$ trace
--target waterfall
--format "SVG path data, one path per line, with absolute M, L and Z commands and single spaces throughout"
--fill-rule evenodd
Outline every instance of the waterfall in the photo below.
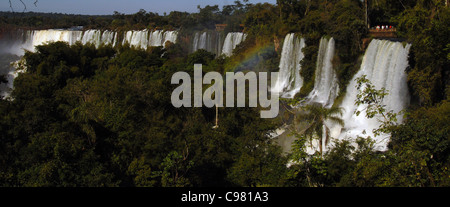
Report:
M 162 32 L 161 30 L 158 30 L 151 32 L 149 40 L 149 44 L 152 46 L 161 46 L 163 37 L 162 36 Z
M 337 76 L 333 68 L 332 61 L 335 51 L 335 42 L 333 38 L 327 39 L 329 38 L 321 37 L 317 60 L 315 74 L 314 88 L 307 97 L 308 103 L 319 103 L 328 108 L 332 106 L 337 95 L 339 90 L 339 88 Z
M 150 32 L 148 30 L 126 31 L 122 40 L 119 40 L 117 32 L 107 30 L 103 31 L 99 30 L 90 30 L 82 31 L 70 30 L 50 29 L 48 30 L 35 30 L 25 31 L 25 36 L 24 41 L 17 40 L 17 43 L 10 47 L 9 51 L 11 51 L 18 56 L 23 55 L 23 49 L 34 51 L 35 46 L 42 45 L 46 43 L 60 41 L 66 42 L 70 45 L 80 42 L 83 44 L 92 44 L 96 47 L 103 45 L 110 45 L 114 47 L 118 45 L 127 43 L 131 46 L 142 49 L 146 49 L 150 46 L 164 46 L 167 41 L 175 43 L 177 39 L 178 31 L 167 31 L 157 30 Z
M 0 62 L 2 65 L 0 73 L 7 76 L 8 80 L 7 86 L 4 85 L 0 86 L 1 95 L 8 96 L 9 92 L 12 87 L 12 83 L 17 74 L 15 70 L 8 65 L 11 63 L 17 61 L 20 57 L 24 55 L 24 50 L 35 52 L 35 47 L 47 43 L 61 41 L 68 43 L 69 45 L 73 45 L 78 42 L 82 44 L 92 44 L 96 47 L 103 45 L 110 45 L 114 47 L 120 44 L 128 44 L 137 48 L 146 49 L 150 46 L 164 46 L 167 41 L 176 43 L 178 32 L 176 31 L 168 31 L 158 30 L 150 31 L 146 30 L 130 31 L 125 31 L 123 39 L 119 40 L 118 36 L 118 32 L 106 30 L 105 31 L 97 30 L 88 30 L 84 31 L 78 30 L 50 29 L 46 30 L 22 30 L 12 31 L 6 38 L 0 39 Z
M 149 45 L 150 46 L 165 46 L 165 43 L 168 41 L 175 43 L 176 43 L 177 35 L 177 31 L 168 31 L 156 30 L 152 31 L 144 30 L 140 30 L 138 31 L 129 31 L 125 32 L 125 37 L 122 43 L 123 44 L 127 43 L 131 46 L 138 47 L 136 48 L 147 49 Z
M 70 45 L 80 42 L 83 44 L 92 44 L 98 47 L 101 45 L 110 45 L 114 47 L 118 45 L 127 43 L 137 48 L 146 49 L 150 46 L 164 46 L 167 41 L 176 43 L 178 32 L 176 31 L 167 31 L 157 30 L 149 32 L 148 30 L 126 31 L 122 40 L 119 40 L 117 32 L 107 30 L 103 31 L 99 30 L 88 30 L 84 31 L 74 30 L 52 29 L 46 30 L 21 30 L 12 35 L 6 40 L 0 40 L 2 52 L 21 56 L 24 54 L 24 50 L 35 51 L 36 46 L 51 42 L 61 41 L 66 42 Z
M 346 94 L 341 105 L 344 110 L 342 118 L 345 124 L 344 128 L 337 126 L 332 129 L 331 136 L 341 138 L 339 139 L 362 137 L 372 137 L 376 142 L 376 148 L 380 150 L 385 150 L 390 136 L 386 134 L 375 137 L 371 130 L 378 128 L 380 124 L 377 120 L 382 118 L 377 116 L 371 119 L 365 118 L 364 104 L 358 107 L 354 104 L 359 91 L 356 88 L 356 78 L 365 75 L 377 89 L 385 88 L 389 94 L 384 98 L 382 103 L 387 111 L 392 110 L 395 114 L 409 105 L 409 94 L 407 84 L 407 75 L 405 70 L 408 65 L 408 54 L 411 44 L 404 45 L 399 42 L 394 42 L 386 40 L 372 40 L 367 49 L 362 62 L 360 70 L 353 78 L 348 85 Z M 356 110 L 362 111 L 359 116 L 354 115 Z M 402 120 L 402 115 L 397 117 L 399 124 Z
M 228 33 L 225 39 L 222 50 L 222 54 L 226 55 L 227 56 L 231 56 L 233 51 L 237 45 L 244 41 L 247 35 L 241 32 L 231 32 L 229 33 Z
M 84 45 L 89 43 L 95 45 L 95 47 L 99 47 L 102 42 L 101 36 L 102 38 L 101 31 L 99 30 L 88 30 L 86 31 L 85 31 L 82 38 L 81 39 L 81 43 Z M 71 46 L 74 42 L 69 41 L 69 43 Z M 71 31 L 65 31 L 68 32 L 69 34 L 73 32 Z
M 101 43 L 105 45 L 110 45 L 114 47 L 116 46 L 115 41 L 116 39 L 117 41 L 117 34 L 116 32 L 105 30 L 107 31 L 104 31 L 101 37 Z
M 50 29 L 48 30 L 40 30 L 26 31 L 26 38 L 25 42 L 21 46 L 21 48 L 31 51 L 34 51 L 35 47 L 50 42 L 62 41 L 71 44 L 75 44 L 75 42 L 80 41 L 87 43 L 89 40 L 83 37 L 83 31 L 58 30 L 54 29 Z M 87 35 L 94 38 L 95 31 L 89 31 Z M 23 50 L 22 53 L 23 55 Z
M 149 34 L 148 30 L 141 30 L 139 31 L 126 31 L 124 35 L 124 40 L 123 38 L 122 44 L 126 44 L 127 43 L 131 46 L 142 49 L 147 49 L 147 48 L 149 44 Z
M 161 46 L 165 47 L 166 42 L 169 42 L 176 43 L 177 38 L 178 34 L 178 32 L 176 31 L 168 31 L 164 32 L 163 36 L 163 40 L 161 44 Z
M 9 63 L 9 65 L 2 65 L 2 72 L 8 82 L 5 85 L 1 84 L 0 87 L 0 96 L 4 98 L 6 98 L 10 97 L 10 96 L 13 86 L 14 79 L 21 73 L 25 71 L 20 70 L 16 69 L 19 68 L 18 64 L 23 64 L 20 59 L 16 59 L 15 57 L 8 57 L 8 55 L 2 55 L 4 54 L 0 55 L 3 56 L 2 59 L 6 57 L 6 59 L 12 60 L 13 62 L 4 62 L 4 60 L 0 60 L 0 64 L 7 64 Z M 5 70 L 5 66 L 8 71 L 9 72 L 5 73 L 4 68 Z
M 206 51 L 207 39 L 207 32 L 204 32 L 200 34 L 198 31 L 196 34 L 195 32 L 193 47 L 192 51 L 197 51 L 199 49 L 205 49 Z
M 70 45 L 80 42 L 83 44 L 87 44 L 89 43 L 95 45 L 96 48 L 103 44 L 106 45 L 115 45 L 115 41 L 117 40 L 117 33 L 112 31 L 89 30 L 84 31 L 64 30 L 48 29 L 50 30 L 41 30 L 27 31 L 27 35 L 25 42 L 21 45 L 23 49 L 34 51 L 35 46 L 42 45 L 46 43 L 51 42 L 61 41 L 66 42 Z
M 193 36 L 191 51 L 192 52 L 194 52 L 200 49 L 203 49 L 208 51 L 217 55 L 220 55 L 222 51 L 222 45 L 223 41 L 221 33 L 216 31 L 206 31 L 202 32 L 196 32 Z
M 289 33 L 291 34 L 287 34 L 284 40 L 280 62 L 279 67 L 279 72 L 277 80 L 273 89 L 273 91 L 281 93 L 281 96 L 285 98 L 293 98 L 296 93 L 299 92 L 303 84 L 303 80 L 300 74 L 301 67 L 300 62 L 304 56 L 302 52 L 302 48 L 305 47 L 305 42 L 304 38 L 296 37 L 294 33 Z

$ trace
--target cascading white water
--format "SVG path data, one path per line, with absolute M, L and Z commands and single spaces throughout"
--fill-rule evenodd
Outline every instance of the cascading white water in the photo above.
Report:
M 193 50 L 194 51 L 195 51 L 199 49 L 206 49 L 207 47 L 207 32 L 204 32 L 200 34 L 198 33 L 197 32 L 194 39 Z
M 23 40 L 18 39 L 14 40 L 7 40 L 15 43 L 6 44 L 8 48 L 2 48 L 2 51 L 20 56 L 24 54 L 24 50 L 34 51 L 36 46 L 51 42 L 61 41 L 66 42 L 70 45 L 80 42 L 86 44 L 90 43 L 98 47 L 101 45 L 108 45 L 117 46 L 120 41 L 123 44 L 127 43 L 131 45 L 142 49 L 146 49 L 150 46 L 164 46 L 167 41 L 175 43 L 177 39 L 178 31 L 168 31 L 156 30 L 150 33 L 148 30 L 132 31 L 126 31 L 122 41 L 118 40 L 118 33 L 113 31 L 89 30 L 84 31 L 53 29 L 48 30 L 39 30 L 21 31 L 25 34 Z
M 122 44 L 126 44 L 127 42 L 131 46 L 138 47 L 136 48 L 147 49 L 149 45 L 150 46 L 165 46 L 165 43 L 168 41 L 175 43 L 176 43 L 177 35 L 178 33 L 175 31 L 167 31 L 157 30 L 149 32 L 148 30 L 141 30 L 139 31 L 129 31 L 125 32 L 125 36 L 122 42 Z
M 198 42 L 200 41 L 200 35 L 200 34 L 201 33 L 197 32 L 194 34 L 194 38 L 193 39 L 191 52 L 194 52 L 198 50 L 199 49 L 203 49 L 199 44 L 202 44 Z M 204 34 L 206 35 L 206 31 Z
M 48 29 L 50 30 L 39 30 L 27 31 L 25 43 L 18 42 L 16 45 L 20 48 L 18 53 L 15 54 L 19 55 L 23 55 L 23 49 L 34 51 L 36 46 L 51 42 L 61 41 L 66 42 L 70 45 L 80 42 L 83 44 L 87 44 L 89 43 L 95 45 L 96 48 L 103 44 L 106 45 L 114 45 L 117 38 L 116 32 L 109 31 L 91 30 L 82 31 L 70 30 Z
M 25 72 L 23 70 L 19 70 L 19 64 L 24 64 L 20 61 L 22 60 L 16 60 L 18 61 L 11 62 L 9 67 L 11 68 L 7 74 L 3 74 L 8 82 L 4 85 L 0 85 L 0 97 L 6 98 L 10 97 L 10 96 L 13 86 L 14 79 L 19 75 L 19 73 Z
M 337 96 L 339 89 L 338 81 L 337 76 L 333 68 L 332 61 L 335 51 L 335 42 L 333 38 L 327 39 L 329 38 L 321 37 L 317 60 L 315 74 L 314 88 L 307 97 L 308 103 L 319 103 L 328 108 L 332 106 L 334 102 L 334 100 Z
M 379 115 L 371 119 L 365 117 L 364 105 L 356 106 L 355 102 L 357 95 L 360 91 L 356 90 L 356 78 L 366 75 L 366 78 L 378 89 L 385 88 L 389 94 L 383 100 L 383 105 L 385 105 L 386 111 L 392 111 L 396 113 L 402 110 L 409 105 L 409 94 L 407 84 L 407 75 L 405 71 L 408 65 L 408 55 L 411 44 L 404 45 L 399 42 L 394 42 L 386 40 L 372 40 L 367 49 L 360 69 L 350 82 L 347 88 L 346 94 L 341 105 L 344 110 L 342 118 L 345 124 L 344 128 L 337 126 L 333 127 L 331 134 L 332 137 L 337 137 L 340 139 L 363 137 L 370 137 L 376 141 L 375 147 L 379 150 L 385 150 L 389 139 L 389 135 L 385 134 L 374 137 L 372 130 L 380 127 L 380 122 L 376 119 L 383 119 Z M 402 120 L 402 115 L 397 117 L 399 124 Z M 355 111 L 358 110 L 362 112 L 357 117 Z
M 106 31 L 103 32 L 101 38 L 101 43 L 105 45 L 110 45 L 114 47 L 116 45 L 115 42 L 117 38 L 117 33 L 115 32 L 106 30 Z
M 131 46 L 132 46 L 143 49 L 147 49 L 147 48 L 149 44 L 149 39 L 148 34 L 149 34 L 148 30 L 141 30 L 139 31 L 129 31 L 125 32 L 124 38 L 122 44 L 126 44 L 127 43 Z
M 246 39 L 247 34 L 245 34 L 241 32 L 229 32 L 226 37 L 223 46 L 221 55 L 222 54 L 223 54 L 227 56 L 231 56 L 233 51 L 238 44 L 239 44 Z
M 150 46 L 164 46 L 167 41 L 176 42 L 178 31 L 168 31 L 156 30 L 150 33 L 148 30 L 130 31 L 126 31 L 122 41 L 118 40 L 118 33 L 113 31 L 89 30 L 84 31 L 68 30 L 50 29 L 48 30 L 38 30 L 26 31 L 25 42 L 17 42 L 14 46 L 9 49 L 13 54 L 19 55 L 23 55 L 23 49 L 34 51 L 35 46 L 42 45 L 49 42 L 61 41 L 66 42 L 70 45 L 80 42 L 86 44 L 90 43 L 98 47 L 101 45 L 110 45 L 114 47 L 118 45 L 119 42 L 123 44 L 127 43 L 137 48 L 146 49 Z
M 203 49 L 213 53 L 217 55 L 220 55 L 222 51 L 222 45 L 223 41 L 221 33 L 216 31 L 204 31 L 202 32 L 197 32 L 193 35 L 193 39 L 192 43 L 191 52 L 194 52 L 200 49 Z
M 157 30 L 152 32 L 151 32 L 150 36 L 149 43 L 151 46 L 161 46 L 162 42 L 162 32 L 161 30 Z
M 282 51 L 279 67 L 280 68 L 277 80 L 274 87 L 270 90 L 280 93 L 282 97 L 287 98 L 293 98 L 295 94 L 299 92 L 303 84 L 303 80 L 300 74 L 301 67 L 300 62 L 304 56 L 302 52 L 302 48 L 305 47 L 305 42 L 304 38 L 296 37 L 294 33 L 291 33 L 286 35 L 283 46 Z
M 34 51 L 35 47 L 50 42 L 62 41 L 70 44 L 74 44 L 78 41 L 87 42 L 88 40 L 84 36 L 82 31 L 59 30 L 53 29 L 48 30 L 41 30 L 27 31 L 27 36 L 25 42 L 22 44 L 18 43 L 20 49 L 25 49 L 30 51 Z M 94 32 L 89 30 L 87 36 L 93 37 Z M 20 52 L 23 54 L 23 51 Z
M 81 39 L 81 43 L 84 45 L 89 43 L 95 45 L 95 47 L 99 47 L 102 42 L 102 35 L 100 30 L 88 30 L 83 33 L 83 37 Z M 75 42 L 69 42 L 70 46 L 71 45 Z M 70 30 L 69 32 L 71 32 Z
M 163 36 L 163 40 L 161 44 L 161 46 L 165 47 L 166 42 L 169 42 L 176 43 L 177 38 L 178 34 L 178 32 L 176 31 L 168 31 L 164 32 Z

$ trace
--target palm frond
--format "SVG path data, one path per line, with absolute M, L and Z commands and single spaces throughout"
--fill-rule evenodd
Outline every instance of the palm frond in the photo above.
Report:
M 341 126 L 344 126 L 345 122 L 344 124 L 343 118 L 342 120 L 340 117 L 331 116 L 327 118 L 327 120 L 333 123 L 338 124 Z
M 337 115 L 342 116 L 343 112 L 343 108 L 339 107 L 332 107 L 328 109 L 327 110 L 327 114 L 330 115 Z

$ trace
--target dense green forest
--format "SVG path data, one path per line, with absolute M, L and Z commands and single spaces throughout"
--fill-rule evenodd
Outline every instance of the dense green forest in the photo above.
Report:
M 89 28 L 119 30 L 153 28 L 192 30 L 214 29 L 216 24 L 227 23 L 226 31 L 242 30 L 239 25 L 243 24 L 248 38 L 235 49 L 231 57 L 218 56 L 201 49 L 188 55 L 187 49 L 180 43 L 140 50 L 126 45 L 114 48 L 108 46 L 74 45 L 58 42 L 36 47 L 36 52 L 26 52 L 19 65 L 27 70 L 16 78 L 10 99 L 0 99 L 0 186 L 148 186 L 152 187 L 187 186 L 268 186 L 284 187 L 387 186 L 450 186 L 450 87 L 449 83 L 450 53 L 450 10 L 443 0 L 422 0 L 400 1 L 390 0 L 366 1 L 352 0 L 278 0 L 276 5 L 242 3 L 238 1 L 221 9 L 217 6 L 199 7 L 199 13 L 173 12 L 162 15 L 142 10 L 135 14 L 121 14 L 117 12 L 108 16 L 86 16 L 80 15 L 15 13 L 1 12 L 0 19 L 1 28 L 68 28 L 74 26 Z M 195 62 L 203 64 L 203 72 L 216 71 L 222 74 L 227 71 L 277 71 L 281 53 L 280 42 L 287 33 L 294 32 L 306 38 L 301 74 L 305 83 L 295 100 L 299 100 L 312 90 L 319 42 L 322 36 L 330 36 L 336 39 L 337 56 L 333 61 L 338 77 L 342 96 L 349 81 L 359 68 L 364 51 L 363 38 L 370 38 L 367 25 L 390 24 L 396 27 L 398 37 L 411 44 L 407 73 L 412 102 L 405 114 L 404 124 L 392 125 L 382 129 L 391 134 L 388 151 L 375 151 L 373 140 L 358 138 L 355 146 L 347 140 L 338 141 L 335 147 L 323 153 L 306 154 L 305 144 L 315 131 L 297 133 L 292 152 L 286 155 L 267 134 L 281 125 L 279 119 L 261 119 L 259 115 L 260 108 L 219 108 L 219 128 L 215 128 L 216 108 L 174 108 L 169 96 L 176 87 L 169 82 L 176 71 L 185 71 L 192 75 Z M 318 126 L 321 122 L 316 117 L 331 117 L 334 112 L 311 106 L 304 109 L 315 116 L 298 117 Z M 249 62 L 245 62 L 253 48 L 268 44 Z M 374 96 L 383 96 L 375 91 Z

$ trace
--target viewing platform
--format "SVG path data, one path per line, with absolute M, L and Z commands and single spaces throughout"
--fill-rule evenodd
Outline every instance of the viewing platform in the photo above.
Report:
M 375 38 L 395 38 L 397 37 L 396 33 L 396 29 L 394 28 L 382 29 L 376 28 L 372 28 L 370 29 L 369 30 L 369 36 Z
M 227 24 L 216 24 L 215 27 L 216 27 L 216 31 L 224 31 L 224 30 L 227 26 Z M 242 30 L 244 27 L 244 26 L 245 25 L 241 24 L 239 25 Z

